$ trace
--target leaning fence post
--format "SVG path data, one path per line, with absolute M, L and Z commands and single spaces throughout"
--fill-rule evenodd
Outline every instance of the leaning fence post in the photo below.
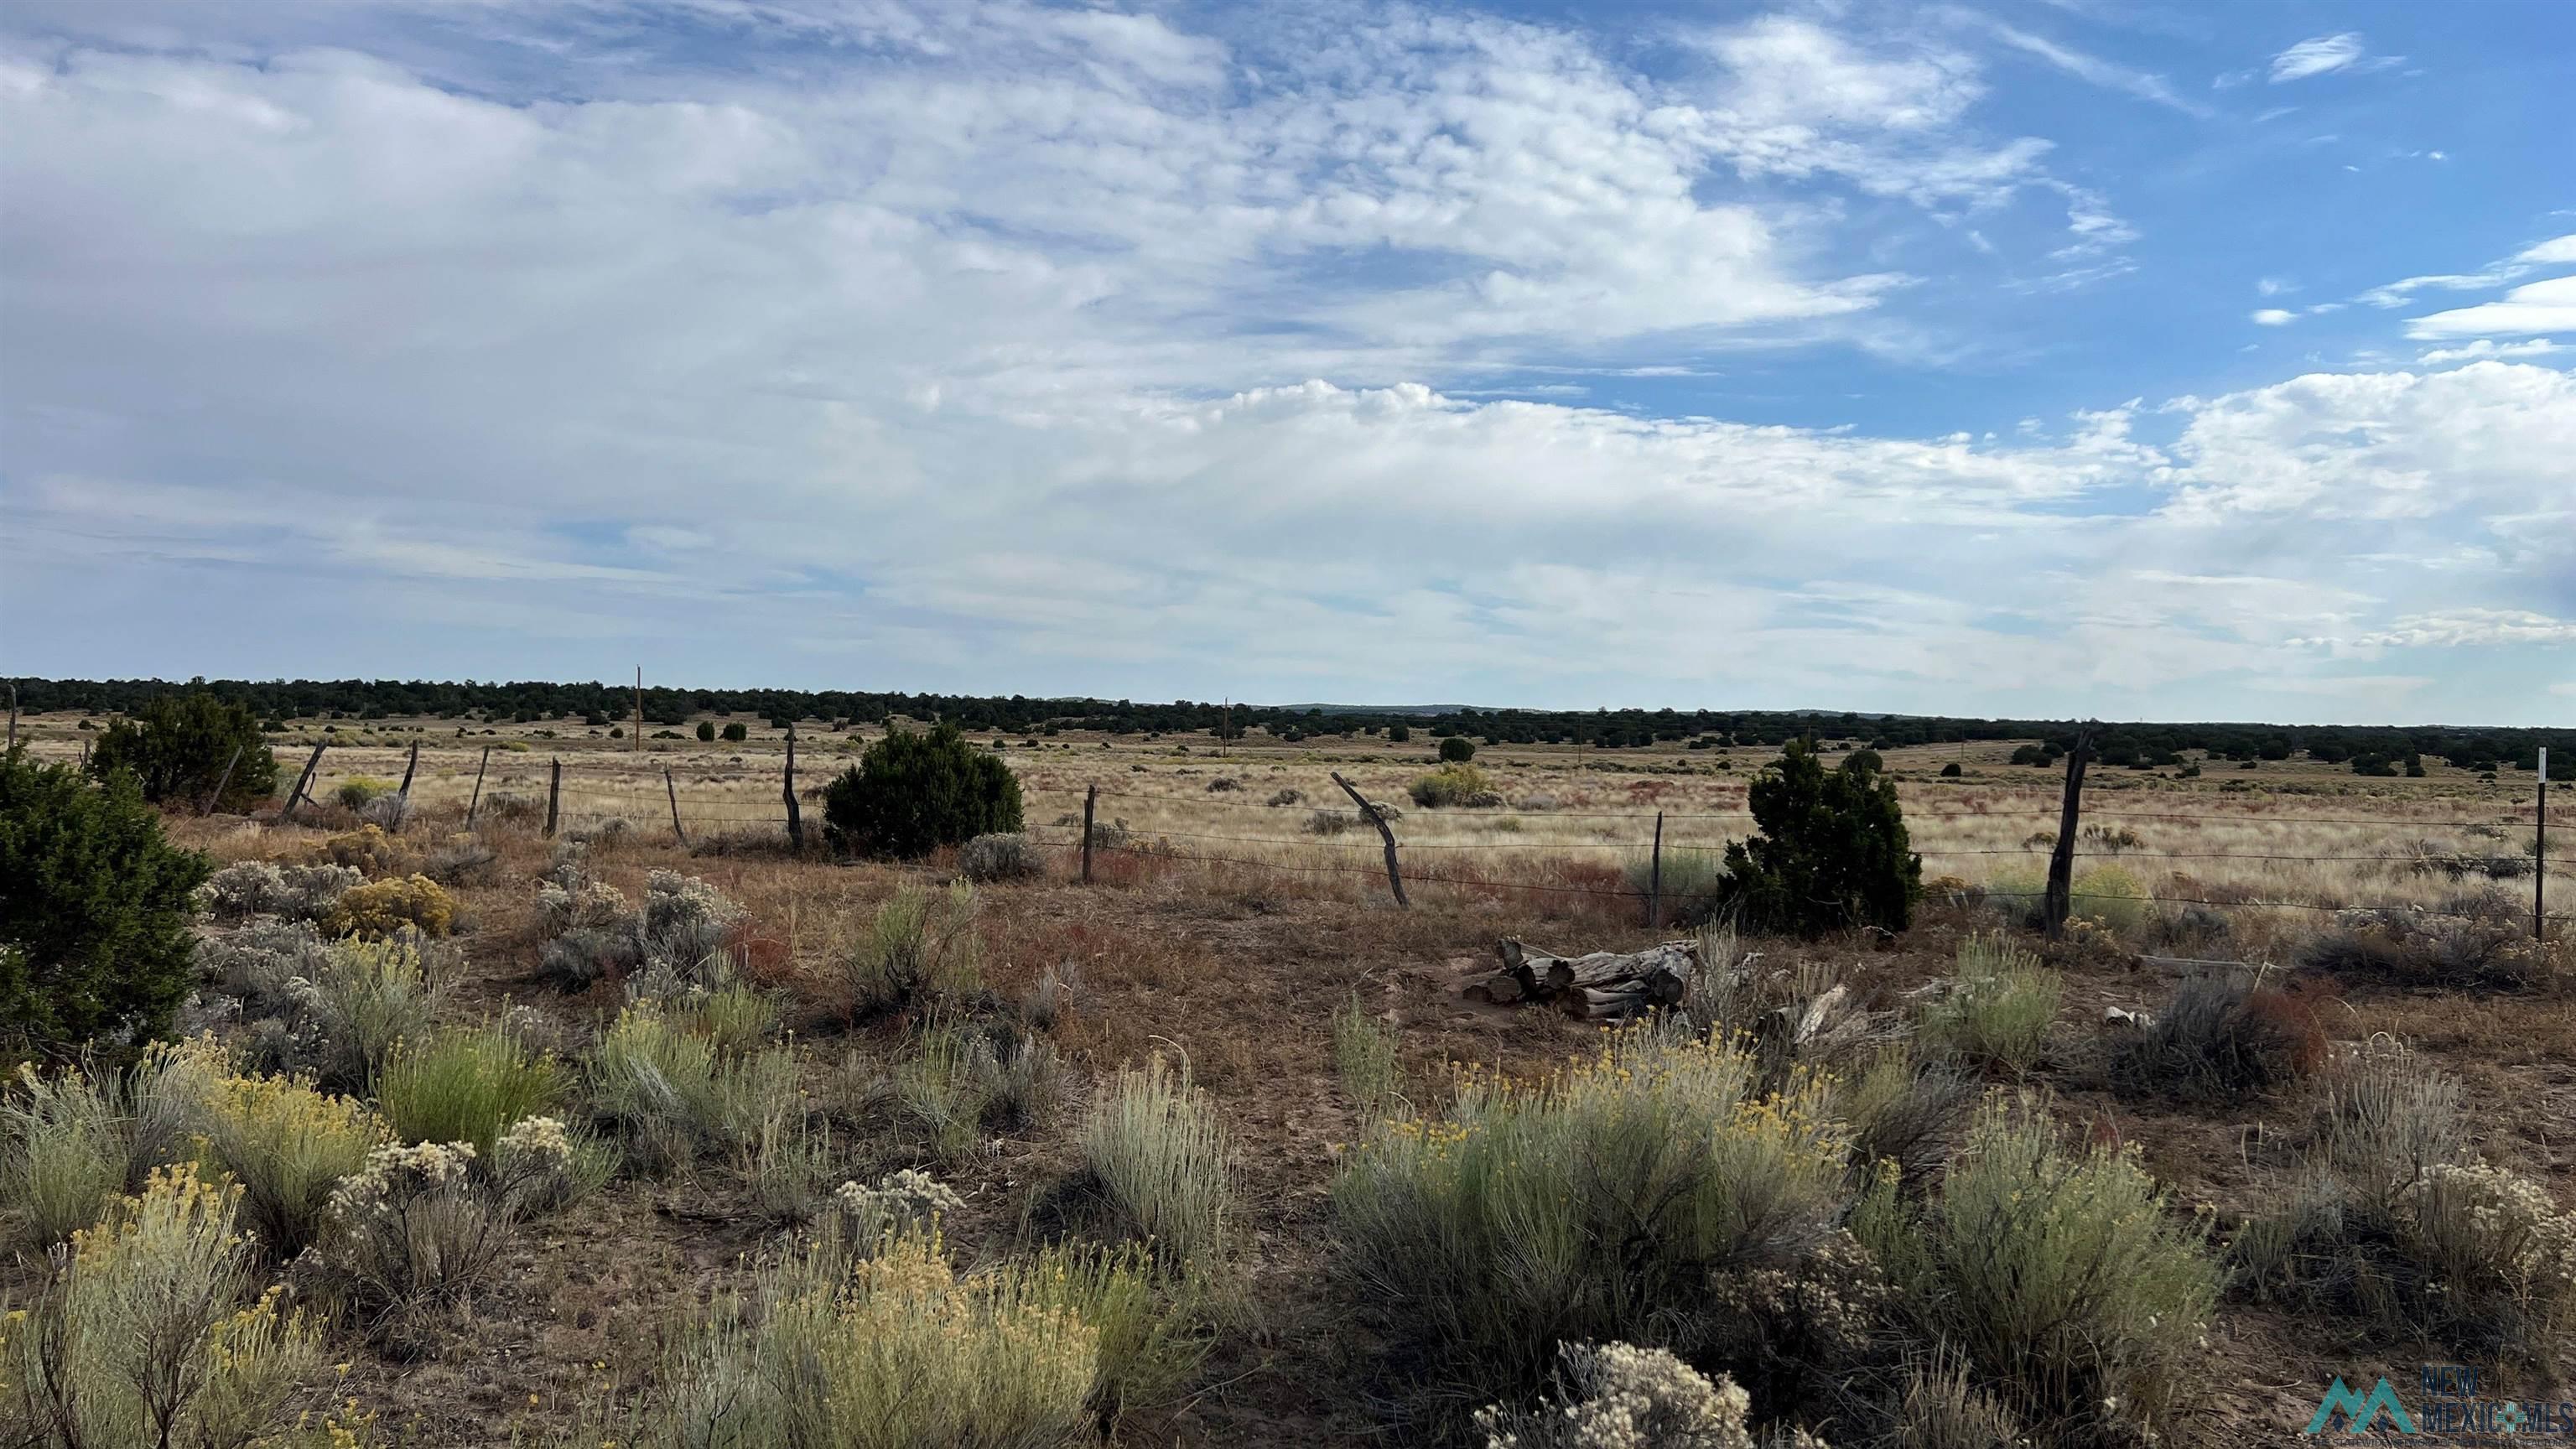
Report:
M 2545 898 L 2547 797 L 2548 779 L 2546 746 L 2538 750 L 2537 768 L 2538 780 L 2535 824 L 2533 934 L 2535 940 L 2545 940 L 2544 902 Z
M 479 805 L 479 796 L 482 789 L 492 747 L 487 745 L 483 749 L 476 780 L 469 803 L 469 808 L 465 821 L 465 828 L 469 831 L 473 830 Z
M 1650 882 L 1647 926 L 1651 930 L 1661 926 L 1660 899 L 1661 862 L 1660 851 L 1664 817 L 1663 812 L 1658 811 L 1655 819 L 1654 838 L 1650 867 Z
M 1391 890 L 1397 905 L 1409 907 L 1399 870 L 1396 841 L 1389 826 L 1373 804 L 1367 800 L 1336 772 L 1330 778 L 1357 803 L 1366 819 L 1375 825 L 1382 837 L 1386 868 Z
M 686 848 L 688 843 L 676 798 L 676 789 L 670 769 L 665 767 L 664 772 L 675 836 L 682 847 Z
M 1097 791 L 1096 783 L 1086 789 L 1081 847 L 1081 879 L 1086 884 L 1092 883 L 1093 828 Z
M 217 784 L 206 799 L 200 812 L 200 816 L 211 815 L 229 782 L 243 751 L 243 747 L 237 745 L 220 776 Z
M 416 737 L 412 742 L 404 775 L 397 792 L 407 808 L 408 795 L 416 773 L 420 746 L 420 741 Z
M 282 826 L 291 823 L 299 801 L 305 798 L 328 742 L 315 745 L 280 814 L 277 823 Z
M 796 734 L 793 722 L 788 727 L 783 792 L 787 816 L 787 826 L 792 846 L 800 852 L 804 844 L 800 808 L 795 789 L 795 760 Z
M 558 826 L 561 767 L 560 758 L 554 758 L 551 762 L 549 792 L 544 833 L 547 838 L 552 838 Z
M 2054 844 L 2044 898 L 2044 927 L 2051 938 L 2059 937 L 2070 909 L 2072 860 L 2080 815 L 2080 792 L 2093 741 L 2093 726 L 2089 723 L 2079 727 L 2073 748 L 2069 752 L 2058 837 Z

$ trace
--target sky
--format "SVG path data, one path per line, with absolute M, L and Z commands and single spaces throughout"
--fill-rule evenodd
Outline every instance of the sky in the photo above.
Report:
M 2568 725 L 2576 705 L 2576 5 L 1992 0 L 1981 3 L 1090 6 L 943 0 L 15 0 L 0 9 L 0 672 L 26 676 L 545 678 L 1161 699 L 1868 710 L 2002 716 Z

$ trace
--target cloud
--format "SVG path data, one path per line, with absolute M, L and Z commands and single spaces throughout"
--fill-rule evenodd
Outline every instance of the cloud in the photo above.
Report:
M 2512 289 L 2500 300 L 2409 319 L 2406 335 L 2417 340 L 2522 335 L 2558 331 L 2576 331 L 2576 275 L 2529 283 Z
M 2203 119 L 2215 113 L 2207 106 L 2180 96 L 2163 76 L 2123 66 L 1991 19 L 1985 21 L 1987 28 L 2003 43 L 2099 87 L 2122 92 Z
M 0 48 L 5 463 L 0 617 L 38 618 L 21 669 L 234 673 L 619 674 L 632 667 L 722 681 L 1310 699 L 1326 687 L 1376 696 L 2236 716 L 2299 713 L 2304 691 L 2361 689 L 2294 638 L 2361 638 L 2469 607 L 2559 616 L 2576 377 L 2500 353 L 2439 372 L 2324 372 L 2206 398 L 2122 399 L 1985 438 L 1975 417 L 1839 407 L 1883 382 L 1829 350 L 1913 326 L 1904 304 L 1933 288 L 1907 244 L 1972 218 L 2018 268 L 2112 269 L 2136 234 L 2109 196 L 2051 174 L 2048 140 L 1982 130 L 1991 77 L 1946 44 L 1778 19 L 1701 33 L 1683 73 L 1647 77 L 1582 32 L 1457 13 L 1280 14 L 1216 35 L 1178 19 L 963 5 L 742 9 L 716 57 L 635 28 L 619 66 L 593 72 L 528 58 L 631 23 L 625 10 L 302 10 L 317 27 L 431 13 L 370 51 L 342 29 L 277 42 L 83 47 L 43 38 Z M 202 602 L 255 590 L 273 627 L 249 632 Z M 2367 692 L 2330 695 L 2345 712 L 2398 708 Z M 249 6 L 243 23 L 290 28 L 286 6 Z M 212 9 L 151 11 L 184 28 Z
M 2418 355 L 2417 362 L 2426 365 L 2442 365 L 2481 360 L 2531 358 L 2551 355 L 2571 350 L 2568 346 L 2543 338 L 2501 344 L 2491 339 L 2481 338 L 2458 347 L 2429 349 Z
M 2517 254 L 2514 261 L 2534 266 L 2576 263 L 2576 234 L 2569 234 L 2536 244 Z
M 2376 70 L 2402 63 L 2403 57 L 2369 56 L 2360 34 L 2347 32 L 2303 40 L 2274 55 L 2269 66 L 2269 80 L 2275 85 L 2346 70 Z
M 2458 609 L 2403 617 L 2388 629 L 2347 638 L 2298 641 L 2304 643 L 2339 645 L 2357 649 L 2484 646 L 2508 644 L 2576 644 L 2576 623 L 2524 610 Z
M 2268 326 L 2283 326 L 2295 321 L 2297 314 L 2286 310 L 2274 308 L 2257 309 L 2250 314 L 2250 319 L 2259 325 Z
M 2410 303 L 2415 293 L 2427 290 L 2473 291 L 2504 285 L 2542 267 L 2576 262 L 2576 234 L 2540 242 L 2521 251 L 2508 260 L 2493 263 L 2477 272 L 2415 276 L 2365 291 L 2354 300 L 2389 310 Z

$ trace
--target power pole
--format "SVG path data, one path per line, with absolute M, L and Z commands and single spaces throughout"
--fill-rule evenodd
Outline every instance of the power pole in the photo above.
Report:
M 633 745 L 634 751 L 640 753 L 643 747 L 644 719 L 640 663 L 636 670 L 635 701 L 635 719 Z

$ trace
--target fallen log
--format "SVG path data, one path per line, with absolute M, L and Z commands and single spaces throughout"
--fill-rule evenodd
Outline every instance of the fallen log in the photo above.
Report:
M 1471 981 L 1462 991 L 1470 999 L 1505 1004 L 1525 1001 L 1551 1004 L 1564 1013 L 1584 1019 L 1608 1019 L 1680 1003 L 1694 974 L 1704 966 L 1696 941 L 1666 942 L 1639 952 L 1595 952 L 1569 958 L 1533 948 L 1513 937 L 1497 943 L 1502 970 Z

